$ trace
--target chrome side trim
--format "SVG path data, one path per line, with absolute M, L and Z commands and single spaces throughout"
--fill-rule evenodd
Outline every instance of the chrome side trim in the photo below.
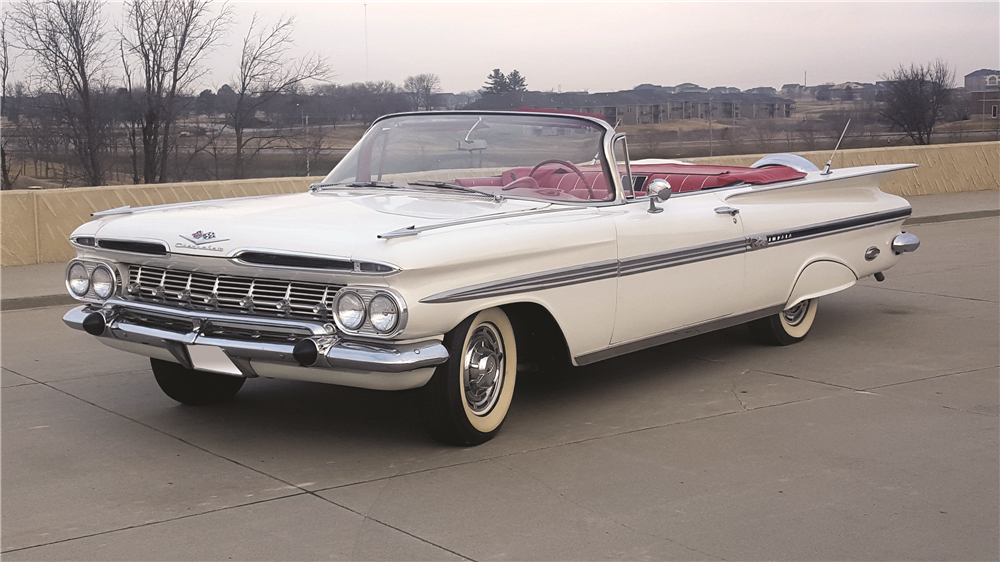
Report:
M 705 323 L 658 335 L 648 338 L 622 344 L 595 352 L 574 357 L 577 365 L 582 366 L 590 364 L 637 351 L 706 333 L 734 326 L 780 313 L 783 309 L 783 304 L 737 316 L 726 317 Z
M 783 231 L 773 231 L 764 235 L 767 242 L 766 246 L 773 246 L 811 239 L 818 237 L 846 232 L 892 222 L 909 217 L 912 213 L 912 207 L 902 208 L 820 223 Z
M 512 212 L 498 213 L 444 222 L 436 224 L 418 227 L 413 225 L 377 235 L 378 239 L 389 239 L 416 235 L 427 231 L 474 223 L 536 215 L 590 208 L 588 207 L 566 206 L 554 207 L 550 205 L 546 208 Z
M 740 238 L 664 252 L 629 258 L 620 262 L 620 275 L 625 276 L 702 261 L 740 254 L 747 250 L 748 242 L 746 238 Z
M 619 273 L 619 262 L 614 259 L 585 265 L 551 270 L 535 274 L 524 275 L 443 292 L 420 299 L 420 303 L 449 303 L 553 288 L 617 277 Z
M 813 239 L 819 237 L 837 234 L 892 222 L 908 217 L 913 210 L 909 207 L 814 224 L 786 231 L 778 231 L 628 258 L 621 260 L 609 260 L 514 277 L 460 288 L 442 292 L 420 299 L 420 303 L 448 303 L 548 289 L 616 277 L 632 275 L 765 249 L 769 247 Z

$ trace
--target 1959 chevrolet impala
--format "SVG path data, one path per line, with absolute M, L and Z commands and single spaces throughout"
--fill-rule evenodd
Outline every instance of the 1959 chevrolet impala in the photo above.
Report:
M 65 314 L 65 324 L 93 335 L 108 346 L 150 357 L 154 376 L 165 394 L 186 405 L 212 404 L 233 397 L 248 378 L 269 377 L 389 390 L 419 388 L 430 435 L 445 443 L 474 446 L 497 434 L 511 405 L 519 365 L 547 365 L 562 360 L 579 366 L 716 329 L 744 323 L 761 342 L 786 346 L 805 338 L 816 316 L 818 298 L 847 288 L 865 276 L 881 276 L 920 241 L 900 228 L 912 211 L 906 200 L 880 191 L 879 178 L 908 164 L 820 170 L 799 156 L 768 156 L 749 168 L 695 165 L 666 160 L 629 161 L 626 138 L 600 119 L 579 115 L 533 112 L 431 112 L 381 117 L 324 181 L 299 194 L 198 202 L 99 212 L 70 236 L 78 256 L 67 265 L 67 290 L 83 303 Z

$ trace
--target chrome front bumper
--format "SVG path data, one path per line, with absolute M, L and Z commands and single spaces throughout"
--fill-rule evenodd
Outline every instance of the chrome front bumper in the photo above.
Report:
M 109 346 L 149 356 L 172 360 L 189 368 L 247 377 L 259 376 L 325 382 L 370 388 L 393 390 L 420 387 L 428 381 L 436 366 L 448 360 L 448 353 L 441 341 L 433 340 L 405 343 L 347 340 L 338 335 L 333 324 L 283 318 L 243 317 L 206 311 L 188 310 L 112 298 L 103 305 L 82 305 L 68 311 L 62 319 L 69 327 L 90 333 Z M 217 365 L 198 361 L 206 354 L 189 352 L 194 345 L 220 349 L 232 364 Z

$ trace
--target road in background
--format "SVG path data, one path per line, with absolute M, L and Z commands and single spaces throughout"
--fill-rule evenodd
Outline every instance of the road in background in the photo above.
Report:
M 907 226 L 924 244 L 878 283 L 868 278 L 846 291 L 821 299 L 816 324 L 805 342 L 785 348 L 757 346 L 741 326 L 561 373 L 521 375 L 511 411 L 500 437 L 477 448 L 444 448 L 424 435 L 410 392 L 386 393 L 287 381 L 251 379 L 232 402 L 211 408 L 182 407 L 161 394 L 144 359 L 115 351 L 62 324 L 63 306 L 2 312 L 2 553 L 5 560 L 300 559 L 552 559 L 997 560 L 1000 460 L 1000 220 L 994 217 Z

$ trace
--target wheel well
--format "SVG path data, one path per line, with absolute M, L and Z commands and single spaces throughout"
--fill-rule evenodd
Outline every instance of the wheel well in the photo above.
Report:
M 533 370 L 551 367 L 563 367 L 571 364 L 568 346 L 564 334 L 556 321 L 546 308 L 536 303 L 516 303 L 500 306 L 510 320 L 517 339 L 518 363 L 528 370 Z

